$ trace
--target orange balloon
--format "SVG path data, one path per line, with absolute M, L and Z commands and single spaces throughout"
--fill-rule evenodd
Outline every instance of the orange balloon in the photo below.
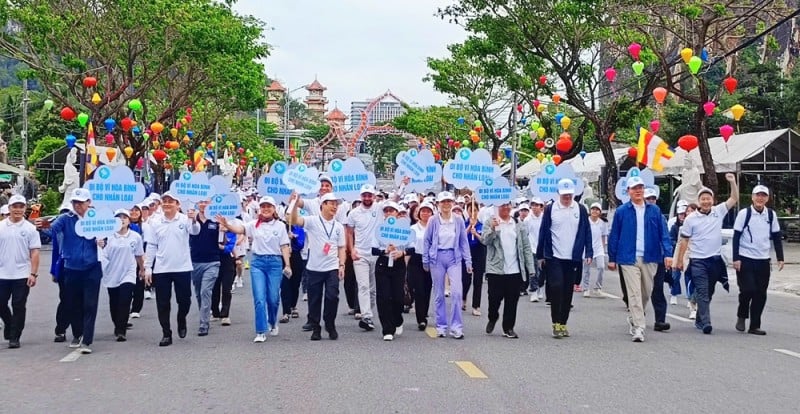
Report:
M 560 95 L 556 93 L 552 97 L 552 99 L 555 104 L 559 104 L 561 99 Z
M 164 125 L 159 122 L 153 122 L 150 126 L 150 128 L 154 133 L 159 134 L 164 130 Z
M 561 163 L 562 159 L 561 155 L 556 154 L 556 155 L 553 156 L 552 159 L 555 165 L 559 165 Z
M 108 148 L 106 151 L 107 160 L 112 161 L 115 159 L 116 155 L 116 149 L 112 148 Z
M 665 88 L 661 87 L 657 87 L 652 91 L 653 96 L 658 104 L 663 104 L 667 95 L 667 91 Z

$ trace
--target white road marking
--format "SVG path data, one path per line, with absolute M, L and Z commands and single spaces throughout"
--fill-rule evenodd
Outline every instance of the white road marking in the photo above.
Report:
M 800 358 L 800 353 L 795 352 L 783 349 L 774 349 L 774 351 L 787 355 L 797 358 Z
M 687 318 L 669 313 L 667 313 L 666 316 L 671 318 L 677 320 L 689 323 L 693 323 L 694 321 L 688 318 Z
M 603 295 L 609 298 L 616 299 L 621 299 L 621 297 L 605 292 L 602 292 Z
M 81 355 L 81 353 L 79 349 L 75 349 L 75 350 L 71 352 L 59 361 L 62 362 L 73 362 L 77 360 Z

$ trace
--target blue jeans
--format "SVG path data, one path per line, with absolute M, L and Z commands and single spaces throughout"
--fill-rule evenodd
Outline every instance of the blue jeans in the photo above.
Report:
M 199 329 L 202 331 L 208 331 L 211 308 L 211 299 L 214 286 L 219 274 L 220 266 L 220 262 L 208 262 L 206 263 L 193 263 L 193 270 L 191 276 L 195 291 L 199 312 Z
M 253 254 L 253 258 L 250 264 L 251 278 L 251 283 L 253 296 L 255 317 L 255 330 L 257 334 L 262 334 L 267 332 L 268 326 L 272 327 L 276 326 L 278 309 L 280 296 L 280 287 L 282 278 L 283 260 L 281 256 L 277 255 L 261 255 Z
M 673 282 L 671 286 L 670 293 L 673 296 L 677 296 L 682 293 L 680 281 L 681 276 L 682 272 L 679 270 L 672 270 L 672 274 Z M 687 296 L 688 298 L 688 291 Z
M 725 271 L 724 264 L 720 268 L 721 256 L 713 256 L 713 257 L 701 259 L 690 259 L 689 267 L 691 272 L 692 285 L 694 286 L 694 294 L 697 305 L 697 312 L 695 324 L 697 328 L 702 329 L 707 326 L 711 325 L 710 316 L 710 303 L 720 271 Z

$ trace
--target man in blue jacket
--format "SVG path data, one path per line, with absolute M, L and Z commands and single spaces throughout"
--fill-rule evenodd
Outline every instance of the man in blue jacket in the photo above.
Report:
M 557 183 L 559 199 L 546 207 L 544 212 L 539 234 L 539 240 L 535 256 L 539 261 L 540 266 L 546 273 L 546 283 L 549 287 L 548 292 L 551 302 L 551 318 L 553 326 L 553 338 L 570 337 L 567 326 L 573 295 L 573 286 L 581 281 L 583 257 L 587 265 L 591 264 L 593 255 L 591 229 L 586 208 L 574 200 L 575 186 L 573 180 L 564 178 Z
M 628 320 L 633 342 L 643 342 L 646 323 L 644 310 L 651 295 L 655 276 L 660 262 L 664 261 L 665 267 L 671 267 L 672 248 L 666 222 L 657 206 L 644 202 L 644 181 L 638 177 L 630 177 L 627 182 L 627 188 L 630 200 L 616 210 L 608 239 L 609 269 L 616 270 L 617 263 L 620 264 L 628 295 L 628 306 L 630 313 Z

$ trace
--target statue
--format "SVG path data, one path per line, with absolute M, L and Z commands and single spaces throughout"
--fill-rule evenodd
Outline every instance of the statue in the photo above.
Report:
M 7 163 L 7 146 L 6 142 L 2 139 L 2 136 L 0 136 L 0 162 L 5 163 Z
M 685 164 L 681 174 L 681 183 L 675 190 L 673 194 L 673 198 L 677 197 L 681 200 L 685 200 L 690 203 L 696 203 L 698 199 L 698 193 L 703 186 L 699 170 L 695 165 L 691 157 L 687 156 L 685 159 Z
M 62 183 L 58 188 L 59 191 L 65 195 L 63 203 L 69 197 L 73 190 L 79 186 L 79 173 L 74 164 L 77 162 L 77 148 L 74 147 L 69 150 L 64 166 L 64 178 Z
M 600 201 L 595 199 L 593 188 L 591 186 L 588 180 L 584 178 L 582 178 L 582 179 L 584 183 L 584 191 L 582 195 L 581 196 L 581 200 L 586 200 L 587 203 L 596 201 Z

